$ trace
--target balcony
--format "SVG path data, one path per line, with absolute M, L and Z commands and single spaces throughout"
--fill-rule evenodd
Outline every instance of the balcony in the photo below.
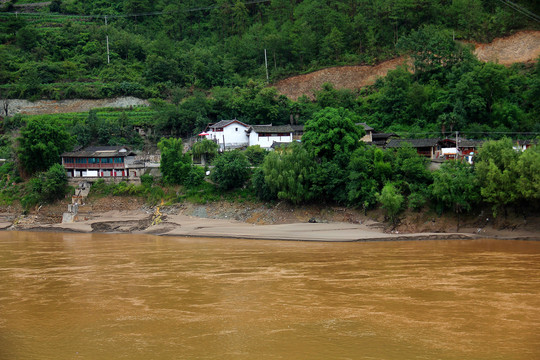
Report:
M 125 169 L 125 164 L 123 163 L 92 163 L 94 164 L 86 163 L 63 163 L 63 167 L 67 169 Z

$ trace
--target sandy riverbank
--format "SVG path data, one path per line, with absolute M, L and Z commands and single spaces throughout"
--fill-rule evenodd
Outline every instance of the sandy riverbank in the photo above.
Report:
M 201 218 L 183 215 L 165 215 L 159 224 L 153 224 L 153 215 L 138 210 L 126 211 L 115 211 L 104 212 L 90 220 L 77 221 L 72 223 L 40 224 L 36 226 L 18 227 L 6 222 L 0 224 L 1 228 L 13 230 L 67 232 L 92 233 L 124 233 L 147 234 L 166 236 L 210 237 L 225 238 L 300 241 L 347 242 L 372 241 L 434 240 L 492 238 L 535 240 L 540 240 L 537 234 L 525 232 L 492 234 L 456 233 L 436 233 L 432 232 L 403 234 L 397 233 L 386 233 L 378 222 L 370 221 L 360 224 L 340 222 L 316 223 L 300 223 L 257 225 L 233 220 Z
M 67 202 L 63 201 L 34 209 L 26 215 L 22 215 L 22 209 L 16 205 L 0 208 L 0 229 L 16 231 L 41 231 L 95 233 L 130 233 L 175 236 L 257 239 L 301 241 L 373 241 L 439 239 L 464 239 L 487 238 L 540 240 L 540 218 L 536 216 L 517 216 L 493 220 L 484 211 L 462 218 L 459 233 L 453 216 L 438 216 L 431 211 L 417 212 L 404 211 L 398 226 L 392 227 L 384 221 L 384 212 L 375 210 L 366 215 L 358 209 L 312 204 L 298 207 L 284 202 L 271 204 L 245 201 L 239 202 L 219 201 L 203 204 L 179 203 L 168 206 L 150 207 L 138 197 L 122 197 L 88 198 L 85 204 L 79 208 L 79 212 L 73 223 L 62 223 L 62 214 L 67 208 Z M 158 212 L 161 216 L 155 225 L 154 220 Z

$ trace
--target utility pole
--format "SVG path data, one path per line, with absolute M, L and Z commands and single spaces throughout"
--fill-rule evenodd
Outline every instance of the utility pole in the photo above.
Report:
M 268 64 L 267 61 L 267 52 L 265 47 L 264 52 L 265 58 L 265 62 L 266 72 L 267 82 L 269 82 Z
M 107 16 L 105 16 L 104 19 L 105 19 L 106 33 L 106 38 L 107 56 L 107 63 L 110 64 L 109 46 L 108 29 Z

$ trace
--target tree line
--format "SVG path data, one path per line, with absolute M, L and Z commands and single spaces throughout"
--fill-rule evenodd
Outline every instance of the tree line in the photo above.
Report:
M 386 150 L 358 141 L 364 134 L 362 129 L 354 123 L 359 119 L 355 113 L 343 108 L 327 108 L 318 112 L 307 122 L 301 143 L 294 142 L 269 153 L 251 146 L 245 151 L 234 150 L 217 156 L 217 147 L 206 146 L 201 142 L 202 153 L 212 154 L 215 159 L 210 179 L 223 191 L 245 187 L 250 188 L 261 201 L 285 200 L 297 205 L 313 202 L 348 206 L 368 210 L 380 206 L 385 210 L 389 220 L 395 222 L 400 212 L 406 209 L 417 211 L 430 206 L 440 214 L 450 212 L 460 214 L 469 212 L 478 206 L 489 206 L 494 216 L 507 212 L 509 205 L 517 209 L 539 211 L 540 201 L 540 147 L 534 146 L 522 152 L 516 150 L 513 141 L 507 138 L 485 142 L 475 157 L 474 165 L 458 160 L 447 161 L 436 171 L 428 171 L 428 159 L 419 155 L 408 143 L 395 150 L 391 149 Z M 169 159 L 161 164 L 161 168 L 167 182 L 191 186 L 195 185 L 190 174 L 194 169 L 188 158 L 180 151 L 179 140 L 168 140 L 161 143 L 162 149 L 176 149 L 176 161 Z M 172 176 L 180 173 L 185 174 L 184 180 Z M 261 156 L 256 161 L 253 155 L 258 152 Z M 174 141 L 175 146 L 168 145 L 169 141 Z M 203 181 L 202 173 L 198 182 Z

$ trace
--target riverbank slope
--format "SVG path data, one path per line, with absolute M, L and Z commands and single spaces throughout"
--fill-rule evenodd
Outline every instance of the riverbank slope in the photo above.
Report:
M 395 227 L 383 222 L 385 216 L 379 211 L 372 211 L 366 215 L 355 209 L 314 205 L 298 207 L 282 202 L 271 204 L 221 201 L 205 204 L 184 203 L 161 207 L 148 207 L 137 197 L 108 197 L 91 199 L 83 207 L 82 205 L 74 223 L 62 223 L 62 214 L 68 206 L 65 201 L 35 209 L 24 216 L 16 206 L 2 208 L 0 215 L 0 228 L 6 230 L 96 233 L 137 233 L 170 236 L 184 236 L 304 241 L 364 241 L 491 238 L 540 240 L 540 222 L 538 217 L 524 218 L 510 217 L 494 221 L 483 213 L 461 220 L 461 228 L 457 229 L 457 220 L 451 216 L 439 217 L 429 212 L 414 213 L 410 212 L 404 213 L 399 224 Z

